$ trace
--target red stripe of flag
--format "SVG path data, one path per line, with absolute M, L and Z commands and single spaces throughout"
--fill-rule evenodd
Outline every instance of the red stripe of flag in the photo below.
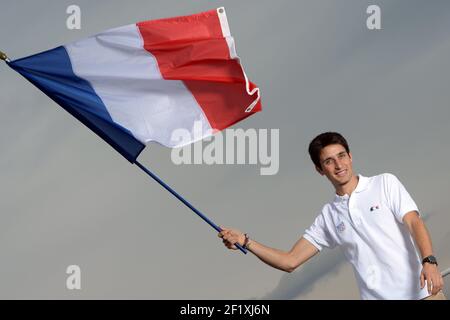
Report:
M 246 91 L 245 79 L 240 65 L 237 60 L 231 59 L 227 42 L 223 36 L 219 18 L 216 9 L 207 12 L 186 16 L 141 22 L 137 24 L 144 42 L 144 48 L 156 58 L 163 78 L 169 80 L 182 80 L 203 110 L 213 129 L 222 130 L 262 109 L 260 102 L 253 108 L 252 112 L 245 113 L 245 109 L 256 99 L 256 94 L 249 96 Z M 256 86 L 250 83 L 251 89 Z

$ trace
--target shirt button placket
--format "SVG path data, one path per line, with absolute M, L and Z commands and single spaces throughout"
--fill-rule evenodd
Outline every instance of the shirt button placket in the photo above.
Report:
M 361 223 L 360 216 L 359 218 L 358 212 L 354 204 L 355 200 L 354 201 L 354 197 L 350 196 L 348 202 L 348 209 L 349 215 L 351 220 L 355 226 L 359 226 Z

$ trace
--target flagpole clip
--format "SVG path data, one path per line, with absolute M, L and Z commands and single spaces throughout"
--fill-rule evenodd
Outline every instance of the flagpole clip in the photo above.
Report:
M 6 61 L 6 62 L 10 62 L 9 58 L 8 57 L 4 52 L 0 51 L 0 59 Z

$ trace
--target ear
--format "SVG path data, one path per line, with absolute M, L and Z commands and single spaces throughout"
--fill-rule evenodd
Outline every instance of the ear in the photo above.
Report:
M 315 166 L 316 171 L 321 175 L 323 176 L 324 174 L 323 170 L 317 166 Z
M 348 155 L 349 154 L 350 161 L 352 162 L 352 155 L 349 151 Z

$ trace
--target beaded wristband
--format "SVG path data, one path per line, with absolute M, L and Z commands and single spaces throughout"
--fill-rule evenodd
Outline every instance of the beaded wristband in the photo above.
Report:
M 247 233 L 243 235 L 245 235 L 245 240 L 243 246 L 245 249 L 248 249 L 248 245 L 247 247 L 249 241 L 249 237 Z

